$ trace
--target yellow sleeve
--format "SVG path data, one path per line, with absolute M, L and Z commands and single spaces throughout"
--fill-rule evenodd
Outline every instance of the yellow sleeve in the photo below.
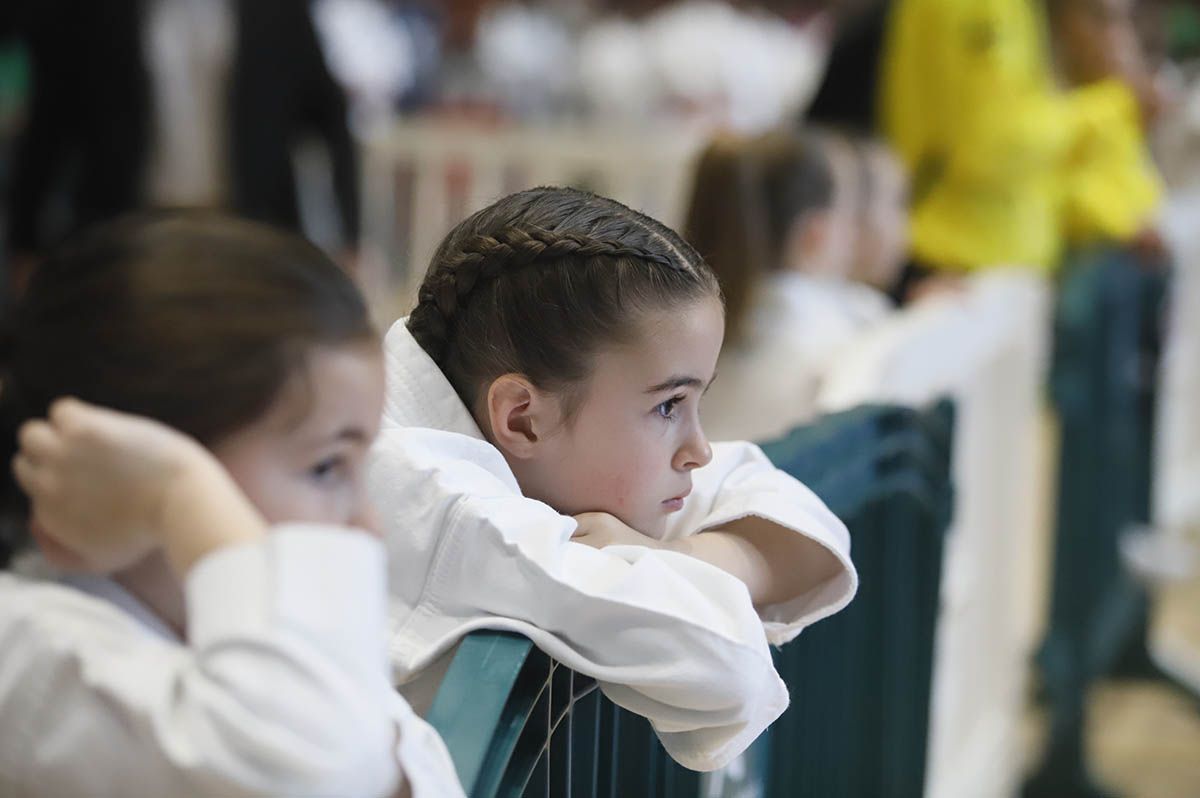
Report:
M 1073 118 L 1073 145 L 1063 167 L 1064 217 L 1068 238 L 1082 242 L 1100 239 L 1127 241 L 1145 227 L 1161 200 L 1163 190 L 1160 178 L 1148 155 L 1141 127 L 1136 99 L 1126 86 L 1113 79 L 1073 91 L 1069 101 Z
M 881 116 L 888 139 L 915 173 L 932 158 L 941 171 L 967 180 L 1008 182 L 1051 170 L 1069 140 L 1068 113 L 1053 88 L 1043 44 L 1042 18 L 1030 0 L 898 0 L 891 16 L 885 54 Z
M 911 172 L 915 172 L 924 153 L 940 149 L 937 121 L 945 117 L 942 100 L 945 93 L 934 90 L 934 79 L 940 54 L 920 45 L 924 39 L 941 41 L 945 34 L 947 5 L 943 0 L 895 0 L 887 24 L 881 75 L 881 90 L 877 99 L 882 126 L 890 144 Z

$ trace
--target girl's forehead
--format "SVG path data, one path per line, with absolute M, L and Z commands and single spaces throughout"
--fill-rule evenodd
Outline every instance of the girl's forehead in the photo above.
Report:
M 379 347 L 357 344 L 314 347 L 293 370 L 283 388 L 261 420 L 261 426 L 277 435 L 301 439 L 333 434 L 342 427 L 362 428 L 369 433 L 377 426 L 382 410 L 384 383 L 383 357 Z
M 724 309 L 717 297 L 705 297 L 677 307 L 646 312 L 641 319 L 634 322 L 636 329 L 627 343 L 605 348 L 597 353 L 594 374 L 626 382 L 643 383 L 648 388 L 676 376 L 694 377 L 707 385 L 713 374 L 724 337 Z

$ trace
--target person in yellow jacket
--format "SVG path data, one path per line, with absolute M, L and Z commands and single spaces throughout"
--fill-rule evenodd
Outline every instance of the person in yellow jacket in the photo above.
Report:
M 895 0 L 884 49 L 880 116 L 887 136 L 914 175 L 913 246 L 915 260 L 922 265 L 959 272 L 1000 265 L 1023 265 L 1050 272 L 1058 264 L 1068 238 L 1131 241 L 1150 224 L 1162 190 L 1145 153 L 1138 100 L 1120 80 L 1106 79 L 1068 90 L 1055 85 L 1047 45 L 1044 12 L 1037 0 Z
M 1048 0 L 1057 72 L 1068 87 L 1092 86 L 1118 77 L 1135 95 L 1143 125 L 1128 124 L 1129 113 L 1124 114 L 1125 123 L 1100 125 L 1081 138 L 1068 164 L 1069 188 L 1065 220 L 1068 243 L 1083 243 L 1103 237 L 1126 241 L 1135 236 L 1145 238 L 1150 229 L 1145 226 L 1145 208 L 1155 207 L 1161 198 L 1162 186 L 1154 166 L 1149 163 L 1143 129 L 1156 121 L 1168 100 L 1148 63 L 1132 16 L 1134 0 Z

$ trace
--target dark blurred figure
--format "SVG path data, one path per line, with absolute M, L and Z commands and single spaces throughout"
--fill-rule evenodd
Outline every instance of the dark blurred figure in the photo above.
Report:
M 28 0 L 7 13 L 11 29 L 27 47 L 33 76 L 28 122 L 18 139 L 14 155 L 15 168 L 7 193 L 7 251 L 16 290 L 44 251 L 73 230 L 135 208 L 151 206 L 214 206 L 294 230 L 300 221 L 292 159 L 293 146 L 306 134 L 317 133 L 329 150 L 343 238 L 348 246 L 357 241 L 358 217 L 355 155 L 347 125 L 345 98 L 327 71 L 305 0 Z
M 443 0 L 440 4 L 444 10 L 444 33 L 446 48 L 452 51 L 460 51 L 469 50 L 473 43 L 477 26 L 480 18 L 490 0 Z
M 834 27 L 832 45 L 824 78 L 806 115 L 808 122 L 838 127 L 869 135 L 879 133 L 876 107 L 881 59 L 890 4 L 889 0 L 842 0 L 828 4 L 833 12 Z

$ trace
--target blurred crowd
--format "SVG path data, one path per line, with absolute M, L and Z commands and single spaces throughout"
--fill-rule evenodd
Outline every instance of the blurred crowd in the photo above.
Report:
M 355 142 L 403 114 L 461 117 L 491 124 L 572 122 L 605 130 L 690 125 L 718 136 L 699 169 L 702 183 L 722 168 L 749 174 L 764 148 L 776 151 L 789 133 L 812 132 L 804 158 L 828 163 L 795 179 L 833 173 L 832 204 L 868 220 L 865 237 L 844 220 L 826 226 L 857 246 L 898 250 L 897 266 L 819 267 L 858 276 L 897 300 L 954 282 L 943 277 L 1002 262 L 1051 269 L 1067 248 L 1107 240 L 1136 247 L 1153 261 L 1167 253 L 1157 214 L 1162 194 L 1160 170 L 1178 182 L 1197 169 L 1191 147 L 1200 118 L 1189 59 L 1200 51 L 1200 4 L 1178 0 L 808 0 L 801 2 L 605 0 L 167 0 L 101 0 L 81 6 L 61 0 L 10 5 L 0 18 L 0 96 L 6 285 L 17 291 L 34 263 L 70 230 L 139 206 L 216 206 L 310 233 L 353 269 L 359 240 L 360 166 Z M 314 232 L 297 193 L 296 149 L 314 141 L 329 219 Z M 776 270 L 782 246 L 775 242 L 757 268 Z M 863 243 L 875 226 L 891 227 L 887 243 Z M 728 220 L 736 209 L 727 202 L 706 212 Z M 911 222 L 901 217 L 912 181 Z M 786 212 L 807 212 L 808 196 Z M 894 218 L 872 223 L 887 208 Z

